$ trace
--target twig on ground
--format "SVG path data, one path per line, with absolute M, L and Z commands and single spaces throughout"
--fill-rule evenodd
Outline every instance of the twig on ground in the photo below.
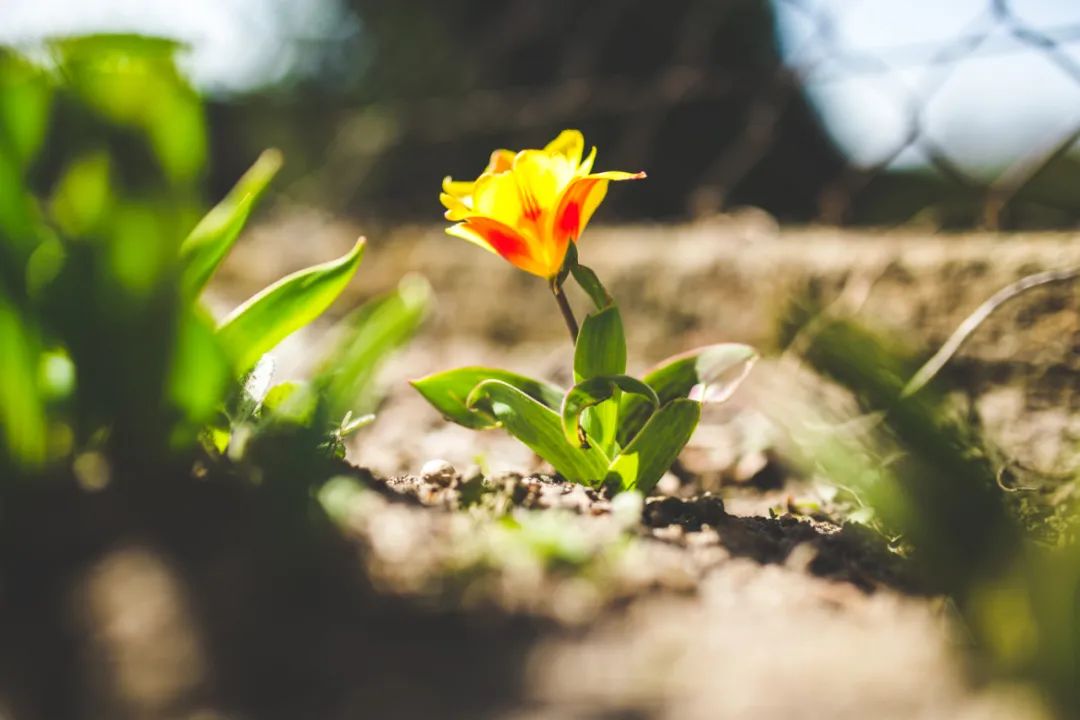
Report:
M 1025 276 L 995 293 L 964 320 L 941 347 L 915 374 L 903 389 L 900 398 L 907 398 L 922 390 L 940 371 L 944 366 L 958 351 L 971 334 L 999 307 L 1027 291 L 1040 286 L 1070 281 L 1080 278 L 1080 267 L 1046 271 Z

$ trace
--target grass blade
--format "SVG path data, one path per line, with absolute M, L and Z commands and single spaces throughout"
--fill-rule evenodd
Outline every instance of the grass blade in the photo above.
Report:
M 408 276 L 402 280 L 396 289 L 365 304 L 344 321 L 347 330 L 335 349 L 323 361 L 315 380 L 332 418 L 341 418 L 348 411 L 363 413 L 374 409 L 375 401 L 373 383 L 378 368 L 389 355 L 406 343 L 417 331 L 430 309 L 432 295 L 430 285 L 420 276 Z
M 195 296 L 204 288 L 239 236 L 256 204 L 282 165 L 282 154 L 276 150 L 267 150 L 262 153 L 251 168 L 245 173 L 224 199 L 208 212 L 181 244 L 180 257 L 183 267 L 182 286 L 189 297 Z
M 241 305 L 222 322 L 217 331 L 223 345 L 233 358 L 234 370 L 239 376 L 254 366 L 260 357 L 293 332 L 308 324 L 325 310 L 345 288 L 357 270 L 364 251 L 365 242 L 362 237 L 348 254 L 338 259 L 293 273 L 261 291 Z

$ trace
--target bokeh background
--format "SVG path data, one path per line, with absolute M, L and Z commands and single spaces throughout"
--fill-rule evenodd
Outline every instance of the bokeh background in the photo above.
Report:
M 599 0 L 0 0 L 0 42 L 50 64 L 48 38 L 83 38 L 51 46 L 71 87 L 49 109 L 46 94 L 0 96 L 0 118 L 42 145 L 25 178 L 72 253 L 0 264 L 0 282 L 27 289 L 26 316 L 36 323 L 34 291 L 57 306 L 86 392 L 87 445 L 111 422 L 117 465 L 157 476 L 155 448 L 171 328 L 149 298 L 171 313 L 175 245 L 268 147 L 281 148 L 286 166 L 201 301 L 219 317 L 282 275 L 345 253 L 362 233 L 371 240 L 358 277 L 327 315 L 276 347 L 276 381 L 303 378 L 345 313 L 414 272 L 426 277 L 435 299 L 421 333 L 382 370 L 377 422 L 352 437 L 348 459 L 371 470 L 355 514 L 338 517 L 349 550 L 309 562 L 280 522 L 307 538 L 306 457 L 268 464 L 283 481 L 220 500 L 200 481 L 187 505 L 150 484 L 140 498 L 168 524 L 125 508 L 116 518 L 80 489 L 66 507 L 45 496 L 34 512 L 9 511 L 0 485 L 0 521 L 0 602 L 13 587 L 16 612 L 0 608 L 0 713 L 24 695 L 34 717 L 353 717 L 364 715 L 489 717 L 475 707 L 505 703 L 571 717 L 713 717 L 765 706 L 755 717 L 795 717 L 812 697 L 829 717 L 1049 718 L 1050 713 L 1013 711 L 990 678 L 1032 683 L 1075 718 L 1080 574 L 1080 288 L 1062 283 L 1033 292 L 995 315 L 939 375 L 943 397 L 892 405 L 904 382 L 985 298 L 1031 272 L 1080 265 L 1080 3 L 1069 0 Z M 475 177 L 494 147 L 538 147 L 571 126 L 599 148 L 598 169 L 647 170 L 649 182 L 621 184 L 607 199 L 581 248 L 626 315 L 633 373 L 678 350 L 726 340 L 752 343 L 764 356 L 729 404 L 711 409 L 637 535 L 657 556 L 626 554 L 627 584 L 600 573 L 590 589 L 563 562 L 595 517 L 578 490 L 572 523 L 510 526 L 501 495 L 517 496 L 511 479 L 476 525 L 462 524 L 474 501 L 445 499 L 421 468 L 440 458 L 470 480 L 544 470 L 534 454 L 499 432 L 479 434 L 446 423 L 405 381 L 450 367 L 483 363 L 571 384 L 565 333 L 543 283 L 444 234 L 438 191 L 444 175 Z M 585 620 L 603 617 L 608 596 L 623 604 L 605 622 L 553 640 L 521 617 L 568 608 Z M 862 553 L 907 538 L 922 552 L 920 584 L 893 573 L 894 556 Z M 7 206 L 0 182 L 0 240 L 19 237 L 26 207 Z M 520 561 L 519 548 L 540 547 L 566 594 Z M 181 42 L 179 65 L 200 97 L 174 75 L 169 41 L 83 35 L 128 34 Z M 46 526 L 59 531 L 40 557 L 23 552 Z M 254 709 L 242 715 L 195 712 L 203 706 Z M 24 167 L 0 146 L 0 170 Z M 30 427 L 10 402 L 8 428 Z M 33 386 L 12 374 L 0 392 Z M 398 502 L 415 480 L 416 504 Z M 882 493 L 863 504 L 862 487 Z
M 97 0 L 9 0 L 0 6 L 0 42 L 29 46 L 43 37 L 94 32 L 132 32 L 173 37 L 189 45 L 182 63 L 211 104 L 210 194 L 220 196 L 264 146 L 282 147 L 289 162 L 280 191 L 291 200 L 350 217 L 385 221 L 438 219 L 437 187 L 443 175 L 474 176 L 490 148 L 539 146 L 565 126 L 580 127 L 599 148 L 603 168 L 646 169 L 654 181 L 611 194 L 604 218 L 686 220 L 745 205 L 759 206 L 782 221 L 885 225 L 915 222 L 929 227 L 1072 228 L 1080 217 L 1080 150 L 1080 5 L 1060 0 L 719 0 L 598 0 L 594 2 L 509 0 L 413 1 L 373 0 Z

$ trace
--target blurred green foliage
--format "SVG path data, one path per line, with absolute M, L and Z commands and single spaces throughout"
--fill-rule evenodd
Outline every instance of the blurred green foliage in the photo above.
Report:
M 1080 546 L 1074 534 L 1050 535 L 1045 527 L 1032 525 L 1026 503 L 1051 501 L 1048 497 L 1020 491 L 1006 492 L 999 479 L 1009 462 L 945 396 L 941 380 L 906 398 L 901 391 L 918 366 L 913 356 L 894 340 L 847 319 L 818 316 L 805 310 L 789 313 L 783 335 L 789 340 L 799 326 L 813 334 L 800 353 L 815 369 L 853 394 L 862 415 L 855 418 L 823 414 L 822 405 L 783 408 L 779 412 L 805 452 L 805 460 L 833 481 L 857 492 L 872 506 L 887 534 L 899 536 L 931 589 L 951 597 L 974 651 L 975 667 L 990 676 L 1035 683 L 1061 718 L 1075 717 L 1080 700 Z M 1078 507 L 1057 508 L 1078 520 Z
M 121 483 L 151 475 L 173 459 L 188 457 L 201 446 L 238 460 L 254 429 L 276 427 L 275 413 L 305 429 L 305 447 L 292 447 L 306 458 L 341 455 L 343 435 L 361 426 L 351 413 L 371 409 L 373 369 L 417 329 L 431 297 L 425 283 L 414 279 L 367 309 L 369 319 L 350 322 L 334 352 L 322 361 L 324 379 L 311 392 L 312 413 L 297 413 L 285 404 L 262 403 L 268 392 L 279 398 L 286 393 L 247 373 L 267 350 L 323 312 L 348 284 L 361 262 L 362 240 L 343 258 L 294 273 L 251 298 L 217 326 L 198 297 L 230 249 L 282 161 L 275 151 L 264 153 L 234 189 L 204 217 L 201 197 L 207 153 L 207 124 L 199 97 L 176 70 L 172 42 L 128 36 L 95 36 L 53 42 L 31 56 L 0 48 L 0 348 L 0 482 L 58 471 L 63 478 L 87 451 L 107 460 L 111 479 Z

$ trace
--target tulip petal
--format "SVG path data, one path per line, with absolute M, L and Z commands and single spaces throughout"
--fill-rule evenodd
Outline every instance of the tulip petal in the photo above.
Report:
M 533 220 L 537 219 L 543 210 L 550 210 L 555 206 L 561 193 L 573 179 L 576 165 L 561 155 L 552 155 L 540 150 L 524 150 L 515 157 L 513 172 L 523 199 L 523 206 L 526 210 L 535 209 L 530 214 Z
M 440 193 L 440 201 L 446 209 L 444 216 L 447 220 L 456 222 L 463 220 L 472 213 L 470 206 L 462 199 L 446 193 Z M 466 198 L 470 203 L 472 198 Z
M 594 211 L 606 194 L 608 180 L 591 177 L 585 177 L 574 181 L 567 189 L 561 200 L 559 207 L 553 219 L 553 235 L 565 241 L 572 240 L 576 241 Z
M 589 154 L 579 165 L 577 169 L 577 174 L 580 176 L 588 175 L 591 171 L 594 163 L 597 152 L 596 146 L 593 146 Z
M 645 178 L 644 172 L 632 173 L 617 171 L 608 171 L 588 175 L 573 181 L 564 193 L 554 217 L 553 231 L 556 238 L 568 238 L 576 241 L 587 225 L 596 209 L 605 197 L 609 181 L 618 181 Z
M 580 130 L 568 129 L 562 131 L 557 137 L 546 145 L 542 152 L 548 155 L 559 155 L 567 159 L 572 166 L 576 168 L 581 162 L 582 153 L 584 148 L 584 139 Z
M 522 214 L 522 204 L 517 181 L 511 172 L 491 174 L 484 173 L 476 182 L 473 193 L 473 214 L 489 217 L 514 228 Z
M 586 176 L 590 178 L 619 181 L 643 179 L 647 177 L 644 171 L 633 173 L 622 171 L 603 171 L 605 172 L 593 173 Z
M 503 149 L 498 149 L 492 152 L 487 166 L 484 173 L 498 173 L 507 171 L 511 168 L 516 154 L 514 151 Z
M 470 242 L 494 254 L 498 254 L 495 250 L 481 235 L 471 228 L 464 222 L 458 222 L 458 223 L 445 229 L 447 234 Z
M 449 175 L 443 178 L 442 187 L 442 191 L 447 194 L 462 199 L 472 195 L 475 181 L 455 181 Z
M 527 238 L 512 228 L 490 217 L 473 216 L 464 221 L 462 229 L 481 239 L 491 248 L 510 263 L 527 272 L 546 278 L 559 271 L 557 266 L 553 272 L 545 263 L 543 258 L 538 257 L 533 253 L 533 249 Z M 456 236 L 476 241 L 462 234 Z

